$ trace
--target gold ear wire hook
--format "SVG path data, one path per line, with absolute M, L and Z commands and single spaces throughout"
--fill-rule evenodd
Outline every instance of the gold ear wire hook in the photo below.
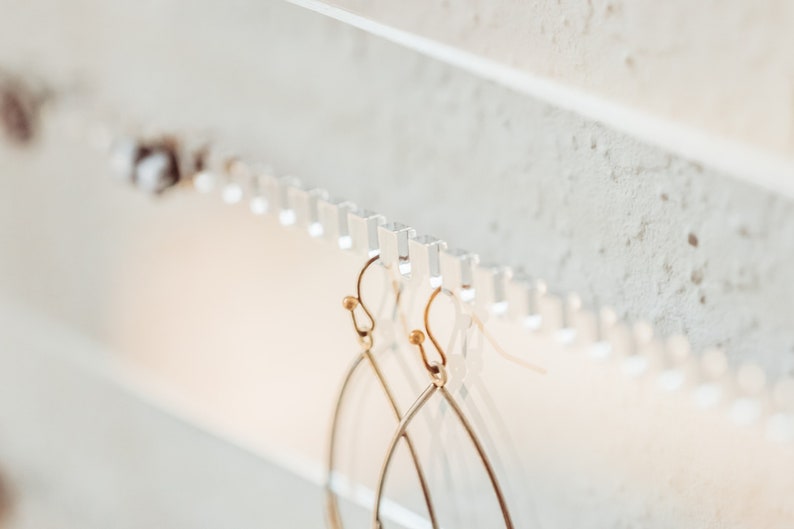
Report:
M 364 275 L 368 268 L 378 260 L 380 256 L 374 256 L 368 260 L 362 268 L 358 275 L 356 286 L 356 296 L 347 296 L 343 298 L 343 308 L 350 312 L 354 328 L 362 345 L 367 348 L 372 347 L 372 334 L 375 328 L 375 320 L 371 313 L 362 299 L 361 294 L 361 287 Z M 359 306 L 360 306 L 370 323 L 368 327 L 363 327 L 359 325 L 355 310 Z
M 348 296 L 343 299 L 343 307 L 351 313 L 354 327 L 358 335 L 362 348 L 344 378 L 334 409 L 332 420 L 328 451 L 328 472 L 325 485 L 326 499 L 326 511 L 329 525 L 334 529 L 344 529 L 340 512 L 338 496 L 334 489 L 335 452 L 339 419 L 343 403 L 348 392 L 348 388 L 354 375 L 364 363 L 368 363 L 389 404 L 395 418 L 399 423 L 404 417 L 372 349 L 373 344 L 372 333 L 376 323 L 372 314 L 362 301 L 361 288 L 363 277 L 369 267 L 377 261 L 379 257 L 373 257 L 366 262 L 358 276 L 355 296 Z M 418 455 L 417 448 L 407 432 L 402 435 L 414 466 L 425 502 L 432 529 L 438 529 L 439 525 L 427 478 Z M 393 279 L 391 284 L 395 298 L 395 310 L 399 313 L 401 321 L 406 321 L 400 309 L 402 290 L 400 283 Z M 368 327 L 361 327 L 354 311 L 360 305 L 370 323 Z
M 500 486 L 493 466 L 472 425 L 450 391 L 445 387 L 448 380 L 446 368 L 447 357 L 431 330 L 429 324 L 430 307 L 443 289 L 438 286 L 429 298 L 424 311 L 424 321 L 425 332 L 416 329 L 409 333 L 409 342 L 419 348 L 423 362 L 430 375 L 431 383 L 401 417 L 398 427 L 392 438 L 381 468 L 375 492 L 371 529 L 383 529 L 380 514 L 383 501 L 383 494 L 389 470 L 399 441 L 408 434 L 408 427 L 434 394 L 440 393 L 469 437 L 487 474 L 498 503 L 506 529 L 515 529 L 505 497 Z M 423 344 L 426 332 L 438 353 L 441 362 L 430 362 Z
M 445 353 L 430 329 L 429 320 L 430 309 L 435 299 L 442 291 L 442 287 L 437 287 L 430 296 L 424 310 L 424 322 L 425 332 L 418 329 L 413 330 L 409 335 L 409 342 L 419 348 L 422 360 L 426 368 L 431 375 L 438 374 L 440 368 L 438 363 L 431 363 L 428 358 L 426 350 L 423 344 L 425 339 L 425 333 L 432 343 L 438 354 L 441 360 L 440 366 L 445 367 L 447 363 L 447 358 Z
M 486 328 L 482 320 L 474 314 L 471 314 L 472 320 L 489 343 L 493 346 L 497 353 L 509 361 L 540 374 L 547 374 L 545 369 L 532 363 L 510 354 L 501 346 Z M 442 291 L 442 287 L 437 287 L 433 292 L 430 297 L 424 311 L 424 324 L 427 337 L 431 340 L 441 359 L 441 367 L 446 366 L 446 354 L 433 334 L 430 329 L 429 322 L 429 314 L 430 308 L 434 300 Z M 425 338 L 425 334 L 420 330 L 416 329 L 409 334 L 409 342 L 419 348 L 425 368 L 433 374 L 438 373 L 438 364 L 431 363 L 428 359 L 426 351 L 423 345 Z M 454 293 L 449 294 L 456 299 Z

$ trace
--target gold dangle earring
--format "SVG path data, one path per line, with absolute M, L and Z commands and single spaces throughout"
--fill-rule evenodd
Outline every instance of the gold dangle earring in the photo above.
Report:
M 514 527 L 505 498 L 491 463 L 473 427 L 452 395 L 445 387 L 448 380 L 446 355 L 430 329 L 429 320 L 430 309 L 435 299 L 443 291 L 439 286 L 432 293 L 425 307 L 424 314 L 424 332 L 417 329 L 409 333 L 409 342 L 418 347 L 423 364 L 432 381 L 402 417 L 391 441 L 381 468 L 375 495 L 372 524 L 372 529 L 382 529 L 380 512 L 384 489 L 390 465 L 400 439 L 407 438 L 408 426 L 435 393 L 440 393 L 462 425 L 473 445 L 487 474 L 501 511 L 505 527 L 510 529 Z M 430 361 L 424 346 L 425 337 L 430 339 L 439 357 L 439 361 Z
M 400 422 L 403 418 L 394 396 L 373 353 L 373 337 L 376 321 L 363 301 L 361 294 L 362 281 L 366 272 L 380 258 L 376 256 L 367 261 L 358 276 L 355 296 L 348 296 L 343 299 L 343 307 L 351 313 L 352 322 L 361 346 L 361 352 L 356 356 L 345 375 L 334 407 L 328 451 L 327 476 L 325 486 L 327 518 L 331 529 L 342 529 L 343 526 L 339 510 L 338 496 L 333 487 L 338 423 L 345 398 L 351 381 L 354 375 L 364 363 L 369 364 L 388 402 L 396 421 Z M 398 437 L 403 439 L 408 449 L 421 487 L 431 524 L 433 529 L 438 529 L 435 510 L 432 503 L 426 478 L 413 442 L 408 434 L 404 433 Z M 369 322 L 365 327 L 361 325 L 355 312 L 359 306 Z M 395 295 L 399 304 L 399 291 L 395 289 Z

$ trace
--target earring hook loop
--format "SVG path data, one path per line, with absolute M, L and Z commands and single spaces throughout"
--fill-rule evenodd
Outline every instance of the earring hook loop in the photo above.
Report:
M 366 272 L 375 262 L 379 260 L 379 254 L 368 260 L 359 272 L 356 284 L 356 295 L 343 297 L 343 308 L 350 312 L 354 328 L 358 336 L 359 342 L 367 349 L 372 348 L 372 334 L 376 326 L 376 322 L 372 314 L 364 302 L 361 295 L 363 278 Z M 359 305 L 369 321 L 369 326 L 361 326 L 355 310 Z
M 431 329 L 429 319 L 431 306 L 437 297 L 442 291 L 442 287 L 437 287 L 430 296 L 424 310 L 424 331 L 417 329 L 413 330 L 409 335 L 409 342 L 418 347 L 423 364 L 427 370 L 434 379 L 440 374 L 442 374 L 447 364 L 447 357 L 445 352 L 436 338 Z M 440 362 L 431 362 L 428 357 L 426 349 L 424 346 L 425 336 L 430 339 L 440 359 Z

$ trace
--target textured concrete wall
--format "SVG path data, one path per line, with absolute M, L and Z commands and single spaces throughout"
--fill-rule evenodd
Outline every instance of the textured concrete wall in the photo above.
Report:
M 777 377 L 794 367 L 794 327 L 791 316 L 794 209 L 791 200 L 641 141 L 588 118 L 534 99 L 326 18 L 283 3 L 239 1 L 186 7 L 175 2 L 101 4 L 97 2 L 12 4 L 0 23 L 0 65 L 41 74 L 61 86 L 80 85 L 124 123 L 206 133 L 251 158 L 271 162 L 282 175 L 288 173 L 482 255 L 484 260 L 522 266 L 558 291 L 579 290 L 586 302 L 614 305 L 628 319 L 649 319 L 661 333 L 685 332 L 697 348 L 722 344 L 733 360 L 761 362 Z M 284 252 L 278 263 L 294 263 L 295 282 L 318 281 L 317 266 L 329 266 L 324 254 L 274 242 L 243 222 L 226 224 L 222 212 L 165 201 L 159 210 L 102 182 L 102 160 L 59 138 L 53 129 L 41 152 L 2 151 L 0 288 L 132 354 L 192 398 L 196 407 L 211 407 L 218 423 L 232 429 L 259 417 L 239 404 L 260 379 L 227 356 L 214 355 L 241 328 L 262 333 L 262 320 L 226 317 L 241 299 L 231 295 L 205 319 L 176 318 L 173 334 L 152 334 L 147 326 L 173 317 L 185 295 L 229 293 L 218 268 L 209 291 L 196 289 L 183 272 L 193 262 L 210 263 L 211 247 L 241 258 L 226 261 L 241 293 L 271 266 L 272 253 Z M 716 456 L 694 426 L 704 422 L 734 438 L 718 419 L 702 420 L 683 399 L 664 404 L 641 383 L 627 390 L 610 376 L 596 377 L 580 356 L 548 355 L 561 375 L 531 386 L 522 378 L 493 384 L 508 397 L 515 391 L 527 408 L 506 407 L 534 471 L 530 475 L 544 518 L 611 528 L 622 523 L 652 527 L 759 526 L 771 512 L 782 528 L 792 518 L 785 502 L 788 473 L 775 473 L 775 453 L 747 432 L 737 435 L 736 449 Z M 321 319 L 337 301 L 341 278 L 317 302 L 319 287 L 296 291 L 291 310 L 267 305 L 262 311 L 285 318 L 279 332 L 306 317 L 299 304 L 309 304 Z M 197 380 L 180 380 L 185 363 L 196 360 L 195 351 L 178 341 L 195 329 L 222 320 L 231 326 L 202 345 Z M 352 340 L 328 352 L 340 365 L 347 360 Z M 583 432 L 601 433 L 596 446 L 576 444 Z M 319 436 L 303 436 L 307 453 L 317 457 Z M 206 221 L 207 231 L 189 233 L 191 214 Z M 768 451 L 764 466 L 735 455 Z M 209 395 L 199 392 L 218 371 L 224 375 Z M 652 415 L 651 430 L 625 420 Z M 501 365 L 494 380 L 506 381 L 515 371 Z M 528 413 L 549 427 L 538 437 Z M 724 463 L 742 459 L 741 479 Z M 258 303 L 268 292 L 256 290 L 244 299 Z M 504 328 L 510 342 L 534 351 Z M 608 416 L 612 430 L 591 419 Z M 745 490 L 761 490 L 760 499 L 743 495 Z M 781 150 L 765 140 L 766 128 L 757 143 Z M 689 465 L 694 446 L 700 466 Z M 327 373 L 314 373 L 327 389 Z M 175 251 L 182 244 L 201 251 Z M 255 259 L 240 249 L 253 248 Z
M 226 144 L 313 184 L 482 255 L 485 261 L 523 266 L 559 291 L 578 290 L 586 301 L 613 305 L 623 317 L 650 320 L 662 333 L 685 332 L 697 348 L 722 344 L 735 360 L 756 360 L 780 374 L 794 365 L 794 334 L 788 300 L 794 295 L 790 273 L 794 259 L 794 216 L 789 200 L 640 142 L 587 119 L 549 106 L 300 8 L 276 3 L 256 5 L 241 1 L 220 7 L 203 6 L 186 11 L 175 6 L 99 7 L 88 1 L 80 11 L 53 6 L 42 22 L 41 39 L 22 38 L 24 23 L 4 29 L 4 64 L 26 64 L 65 83 L 77 79 L 128 121 L 182 130 L 210 130 Z M 80 17 L 88 11 L 97 22 L 88 29 L 80 25 Z M 198 36 L 210 34 L 209 19 L 216 37 L 208 41 Z
M 607 0 L 581 1 L 421 1 L 403 2 L 348 0 L 333 0 L 328 2 L 371 18 L 529 72 L 674 121 L 704 129 L 713 135 L 733 138 L 790 156 L 794 155 L 794 58 L 790 51 L 794 46 L 794 7 L 784 0 L 699 2 L 695 8 L 685 0 L 664 2 Z

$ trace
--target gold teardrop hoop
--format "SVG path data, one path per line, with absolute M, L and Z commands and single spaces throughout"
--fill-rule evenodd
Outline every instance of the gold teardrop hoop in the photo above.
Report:
M 327 476 L 325 486 L 327 519 L 331 529 L 343 529 L 344 526 L 340 515 L 338 497 L 333 487 L 333 479 L 336 466 L 336 442 L 340 417 L 344 402 L 349 390 L 351 381 L 364 363 L 369 365 L 385 396 L 395 420 L 399 423 L 403 417 L 392 391 L 372 351 L 375 320 L 362 298 L 361 287 L 365 272 L 378 260 L 377 256 L 366 261 L 358 276 L 356 286 L 356 296 L 346 296 L 343 301 L 343 307 L 351 312 L 354 327 L 363 350 L 356 356 L 345 374 L 334 408 L 329 441 L 327 465 Z M 405 441 L 419 481 L 432 529 L 439 529 L 437 517 L 424 470 L 411 437 L 406 433 L 400 436 Z M 362 327 L 355 316 L 355 309 L 360 305 L 370 322 L 369 327 Z M 395 303 L 399 311 L 400 297 L 400 290 L 395 288 Z
M 445 387 L 448 379 L 446 367 L 446 355 L 430 329 L 429 320 L 430 307 L 442 290 L 439 286 L 432 293 L 425 307 L 424 316 L 425 331 L 415 330 L 409 334 L 409 341 L 418 347 L 422 361 L 431 378 L 431 382 L 401 419 L 388 447 L 382 464 L 375 494 L 372 523 L 372 529 L 382 529 L 380 513 L 384 489 L 393 457 L 399 440 L 408 434 L 408 429 L 412 421 L 436 393 L 440 393 L 452 410 L 469 437 L 487 474 L 501 511 L 504 526 L 508 529 L 514 528 L 507 502 L 491 462 L 473 427 L 452 395 Z M 425 332 L 435 349 L 442 362 L 431 362 L 423 345 Z

